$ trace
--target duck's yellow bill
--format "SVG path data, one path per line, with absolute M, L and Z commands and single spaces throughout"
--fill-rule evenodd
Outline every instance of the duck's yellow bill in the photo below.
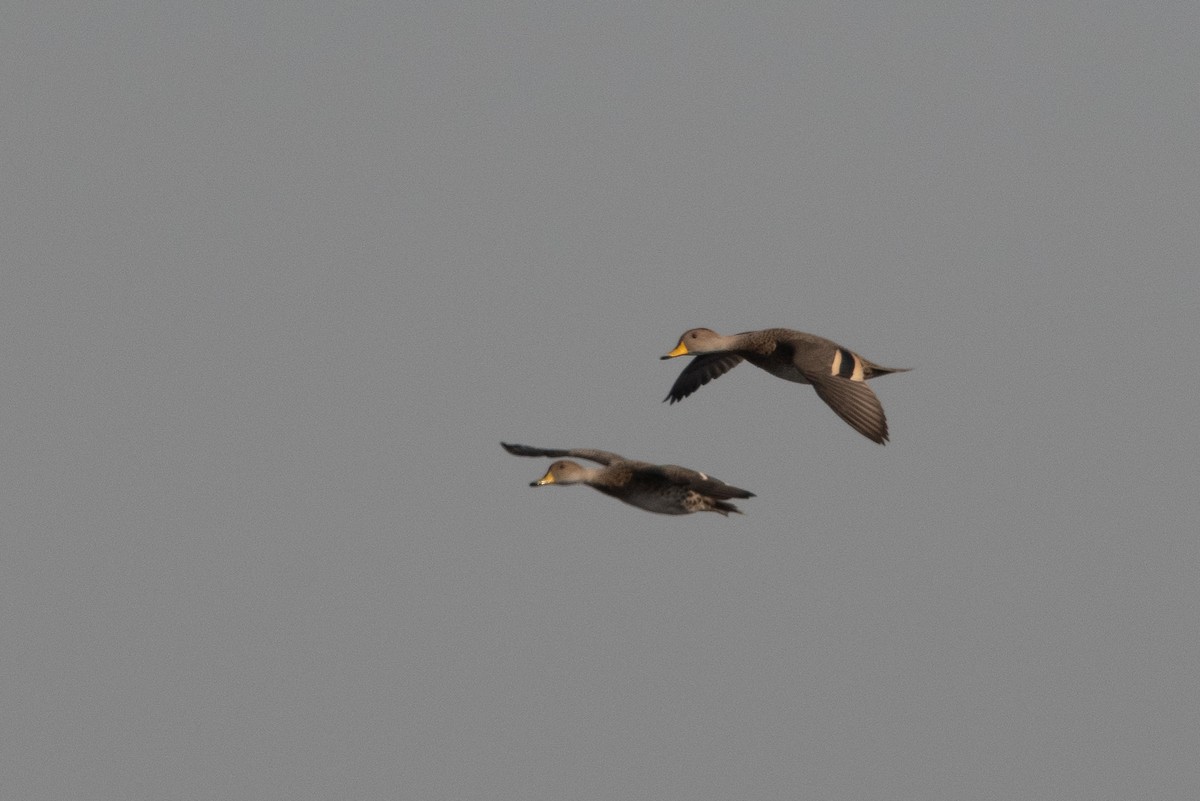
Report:
M 668 353 L 665 358 L 672 358 L 688 354 L 689 352 L 684 342 L 681 340 L 677 347 Z

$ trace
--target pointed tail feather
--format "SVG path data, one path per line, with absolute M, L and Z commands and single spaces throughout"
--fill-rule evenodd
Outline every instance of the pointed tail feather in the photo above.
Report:
M 726 501 L 718 500 L 713 500 L 710 510 L 721 514 L 727 517 L 730 512 L 740 514 L 744 514 L 735 505 Z
M 864 359 L 865 373 L 864 377 L 868 379 L 884 375 L 895 373 L 908 372 L 914 368 L 894 368 L 882 366 L 868 361 Z

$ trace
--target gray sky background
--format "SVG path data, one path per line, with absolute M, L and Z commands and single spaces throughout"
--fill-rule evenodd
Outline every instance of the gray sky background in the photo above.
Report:
M 32 3 L 10 8 L 0 29 L 0 333 L 4 420 L 0 438 L 0 796 L 27 799 L 1109 799 L 1200 798 L 1200 380 L 1200 5 L 1048 1 L 1032 3 L 531 3 Z M 657 359 L 694 325 L 730 332 L 780 325 L 828 336 L 878 362 L 916 369 L 873 383 L 891 419 L 893 444 L 878 448 L 842 423 L 810 391 L 745 366 L 674 407 L 660 402 L 684 363 Z M 704 470 L 757 493 L 738 518 L 651 516 L 582 487 L 529 489 L 551 460 L 509 457 L 499 440 L 551 447 L 594 447 Z

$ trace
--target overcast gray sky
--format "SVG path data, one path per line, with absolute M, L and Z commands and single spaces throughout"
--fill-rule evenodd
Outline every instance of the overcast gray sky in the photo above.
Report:
M 265 3 L 32 3 L 10 8 L 0 29 L 0 387 L 0 797 L 25 799 L 946 799 L 1194 799 L 1200 796 L 1200 379 L 1200 7 L 1194 2 L 1118 4 L 1052 0 L 1033 3 Z M 845 426 L 810 390 L 744 366 L 676 406 L 660 403 L 683 364 L 657 359 L 695 325 L 730 332 L 780 325 L 827 336 L 879 363 L 915 369 L 873 382 L 891 420 L 892 444 L 879 448 Z M 650 515 L 582 487 L 529 489 L 551 460 L 512 458 L 497 443 L 596 448 L 700 469 L 755 492 L 740 517 Z

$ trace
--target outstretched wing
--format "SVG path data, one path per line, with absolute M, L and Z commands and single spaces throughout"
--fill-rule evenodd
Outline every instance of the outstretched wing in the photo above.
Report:
M 678 377 L 664 401 L 668 401 L 672 404 L 683 399 L 704 385 L 726 373 L 738 365 L 743 357 L 735 353 L 722 352 L 696 356 Z
M 751 492 L 728 484 L 698 471 L 676 465 L 655 465 L 642 468 L 637 471 L 649 476 L 660 477 L 673 484 L 685 486 L 703 495 L 719 499 L 756 497 Z
M 878 444 L 885 444 L 889 438 L 887 422 L 881 403 L 875 394 L 864 381 L 856 381 L 841 377 L 814 373 L 806 374 L 818 395 L 846 422 L 856 430 Z
M 607 466 L 616 462 L 625 461 L 622 457 L 617 454 L 605 451 L 592 449 L 546 449 L 517 444 L 510 444 L 501 442 L 502 447 L 511 454 L 519 456 L 560 458 L 565 457 L 581 458 Z

